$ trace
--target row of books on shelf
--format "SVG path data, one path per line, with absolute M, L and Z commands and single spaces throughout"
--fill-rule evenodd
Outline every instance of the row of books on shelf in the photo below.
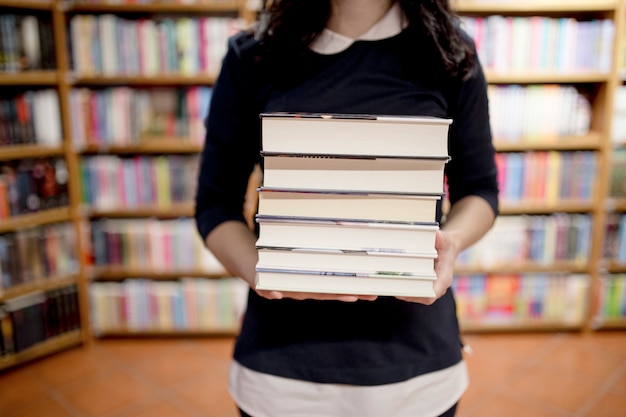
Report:
M 435 240 L 439 226 L 436 220 L 437 207 L 444 189 L 443 171 L 448 160 L 447 137 L 450 120 L 428 118 L 388 117 L 369 115 L 341 115 L 262 113 L 262 156 L 265 169 L 256 219 L 259 228 L 257 276 L 256 289 L 357 294 L 433 296 Z
M 485 68 L 497 71 L 525 71 L 568 72 L 591 71 L 609 72 L 611 68 L 615 23 L 610 19 L 578 20 L 571 18 L 557 18 L 538 16 L 527 17 L 493 15 L 486 17 L 462 16 L 462 25 L 470 36 L 474 39 L 480 60 Z
M 609 213 L 606 220 L 606 225 L 604 247 L 604 257 L 609 260 L 618 264 L 626 265 L 626 214 L 620 213 Z
M 18 297 L 7 300 L 0 305 L 0 357 L 20 352 L 56 336 L 78 330 L 81 326 L 78 302 L 78 293 L 75 285 L 48 291 L 37 291 Z
M 182 218 L 171 220 L 159 220 L 152 218 L 146 219 L 100 219 L 91 222 L 91 232 L 92 240 L 90 251 L 94 266 L 104 268 L 115 267 L 133 270 L 161 272 L 172 271 L 202 271 L 212 275 L 226 274 L 222 266 L 206 248 L 198 234 L 194 220 L 190 218 Z
M 56 69 L 56 60 L 51 16 L 7 13 L 0 14 L 0 72 L 16 72 L 29 70 Z
M 626 143 L 626 85 L 620 85 L 615 88 L 614 95 L 614 100 L 612 113 L 611 139 L 614 144 Z M 624 54 L 625 58 L 626 54 Z
M 559 261 L 569 261 L 585 265 L 589 259 L 591 242 L 592 221 L 590 215 L 557 213 L 552 215 L 520 216 L 501 216 L 497 218 L 493 227 L 480 241 L 460 254 L 457 260 L 457 267 L 486 268 L 519 265 L 530 262 L 546 265 Z
M 139 278 L 126 280 L 122 282 L 93 282 L 89 286 L 92 328 L 96 334 L 119 331 L 146 332 L 199 331 L 224 331 L 231 332 L 237 330 L 245 307 L 249 286 L 240 278 L 222 278 L 208 279 L 183 277 L 174 281 L 157 281 Z
M 563 325 L 582 325 L 589 307 L 590 276 L 582 274 L 550 273 L 552 274 L 532 274 L 488 275 L 482 274 L 460 275 L 455 277 L 452 288 L 455 294 L 458 314 L 462 324 L 485 325 L 503 325 L 539 323 L 557 323 Z
M 626 148 L 614 149 L 611 155 L 612 160 L 611 165 L 610 184 L 609 195 L 613 197 L 626 197 Z
M 69 205 L 68 185 L 68 169 L 65 160 L 59 157 L 44 157 L 42 158 L 29 158 L 20 160 L 0 161 L 0 219 L 4 219 L 21 214 L 30 213 L 52 208 L 63 207 Z
M 53 147 L 62 145 L 62 132 L 58 92 L 54 89 L 43 89 L 18 92 L 0 97 L 0 146 L 34 144 Z
M 626 274 L 609 274 L 601 277 L 599 287 L 597 308 L 595 314 L 596 318 L 605 319 L 626 319 Z
M 121 157 L 111 156 L 96 156 L 83 158 L 80 164 L 82 197 L 81 201 L 95 209 L 123 209 L 141 206 L 157 206 L 165 208 L 174 203 L 184 203 L 192 201 L 195 193 L 199 163 L 199 155 L 184 156 L 180 155 L 139 156 Z
M 591 105 L 588 99 L 573 86 L 564 86 L 551 84 L 522 86 L 518 85 L 491 85 L 487 86 L 490 105 L 490 122 L 494 139 L 498 142 L 515 142 L 544 143 L 551 140 L 556 142 L 561 138 L 589 133 L 591 117 Z
M 227 50 L 227 38 L 246 26 L 241 18 L 219 17 L 160 17 L 132 19 L 123 18 L 110 14 L 103 15 L 75 15 L 70 20 L 70 38 L 73 69 L 79 76 L 152 75 L 173 73 L 187 75 L 191 75 L 203 73 L 213 75 L 217 74 L 221 65 L 221 61 Z
M 544 204 L 553 204 L 565 200 L 585 202 L 591 202 L 595 186 L 597 171 L 597 157 L 594 151 L 569 151 L 563 152 L 553 151 L 541 152 L 523 152 L 501 153 L 496 154 L 496 160 L 501 202 L 505 204 L 533 201 Z
M 22 229 L 17 231 L 0 235 L 0 296 L 3 291 L 19 285 L 37 283 L 56 278 L 64 278 L 73 276 L 78 273 L 78 261 L 75 230 L 72 224 L 63 222 L 45 226 Z
M 162 138 L 175 138 L 199 145 L 204 142 L 204 120 L 208 112 L 212 88 L 199 86 L 187 88 L 169 88 L 165 87 L 147 88 L 137 88 L 119 87 L 96 90 L 84 88 L 73 89 L 70 94 L 70 106 L 73 137 L 72 142 L 78 149 L 89 144 L 122 146 L 140 144 L 147 139 Z

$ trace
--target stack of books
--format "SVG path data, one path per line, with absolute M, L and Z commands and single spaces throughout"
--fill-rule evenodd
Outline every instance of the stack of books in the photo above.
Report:
M 259 225 L 257 277 L 256 288 L 265 290 L 391 296 L 433 297 L 434 265 L 436 255 L 435 238 L 439 225 L 436 221 L 437 205 L 444 193 L 444 168 L 449 159 L 447 143 L 450 120 L 426 117 L 291 113 L 265 113 L 261 115 L 262 129 L 262 155 L 264 166 L 263 184 L 259 189 L 259 204 L 256 219 Z

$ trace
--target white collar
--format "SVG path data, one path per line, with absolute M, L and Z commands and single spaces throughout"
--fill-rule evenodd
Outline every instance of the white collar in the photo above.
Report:
M 408 25 L 403 11 L 398 2 L 394 2 L 392 6 L 382 18 L 367 31 L 356 39 L 351 38 L 337 33 L 327 28 L 325 28 L 317 39 L 310 45 L 310 49 L 318 54 L 329 55 L 338 53 L 343 51 L 350 47 L 355 41 L 360 40 L 372 41 L 385 39 L 397 35 Z

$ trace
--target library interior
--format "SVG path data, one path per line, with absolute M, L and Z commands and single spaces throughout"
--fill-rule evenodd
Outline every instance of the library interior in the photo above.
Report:
M 228 391 L 228 369 L 250 286 L 229 273 L 202 242 L 194 218 L 196 187 L 212 93 L 230 37 L 254 24 L 261 11 L 261 0 L 0 0 L 0 417 L 237 417 L 239 413 Z M 452 288 L 471 382 L 456 411 L 460 417 L 624 417 L 626 408 L 626 0 L 449 0 L 462 27 L 473 40 L 486 78 L 499 190 L 499 215 L 485 236 L 457 257 Z M 397 149 L 408 154 L 369 159 L 351 155 L 336 172 L 328 168 L 328 185 L 316 190 L 324 169 L 342 158 L 329 156 L 291 161 L 282 153 L 290 139 L 279 138 L 281 124 L 266 133 L 276 139 L 276 149 L 264 153 L 266 177 L 258 165 L 250 177 L 244 208 L 249 227 L 260 227 L 258 275 L 268 284 L 287 285 L 295 277 L 317 284 L 319 266 L 333 264 L 337 274 L 324 273 L 324 284 L 339 292 L 366 273 L 371 282 L 354 290 L 384 295 L 393 282 L 397 291 L 432 290 L 435 226 L 425 223 L 438 206 L 447 207 L 443 175 L 448 156 L 435 148 L 426 156 L 409 154 L 404 142 Z M 384 211 L 383 223 L 421 223 L 410 226 L 392 225 L 389 242 L 409 241 L 403 234 L 424 235 L 415 248 L 386 248 L 390 251 L 419 251 L 419 258 L 356 250 L 363 222 Z M 429 184 L 432 188 L 403 189 L 399 175 L 409 172 L 410 184 Z M 360 174 L 374 170 L 383 190 L 371 190 L 372 182 Z M 288 274 L 308 262 L 315 266 L 291 278 Z M 319 128 L 313 118 L 297 117 L 311 129 Z M 427 131 L 435 135 L 448 134 L 445 124 Z M 374 241 L 386 236 L 383 227 L 375 227 Z M 392 123 L 381 118 L 348 123 Z M 307 154 L 321 151 L 296 148 L 288 152 Z M 342 219 L 333 230 L 328 219 Z

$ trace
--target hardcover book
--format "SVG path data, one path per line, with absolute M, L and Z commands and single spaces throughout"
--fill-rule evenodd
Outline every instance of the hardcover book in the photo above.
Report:
M 447 136 L 451 120 L 427 117 L 343 114 L 299 113 L 277 113 L 261 113 L 262 125 L 263 148 L 264 152 L 279 152 L 313 154 L 334 154 L 383 155 L 403 157 L 440 157 L 448 155 Z
M 341 191 L 311 191 L 299 189 L 285 189 L 262 187 L 258 189 L 259 194 L 258 213 L 264 215 L 321 218 L 370 220 L 408 222 L 432 222 L 438 202 L 441 200 L 442 194 L 419 194 L 397 193 Z
M 256 289 L 263 289 L 302 292 L 311 292 L 345 294 L 402 296 L 421 297 L 434 297 L 433 282 L 436 278 L 434 274 L 420 276 L 396 274 L 373 274 L 345 273 L 330 271 L 306 271 L 257 268 Z

